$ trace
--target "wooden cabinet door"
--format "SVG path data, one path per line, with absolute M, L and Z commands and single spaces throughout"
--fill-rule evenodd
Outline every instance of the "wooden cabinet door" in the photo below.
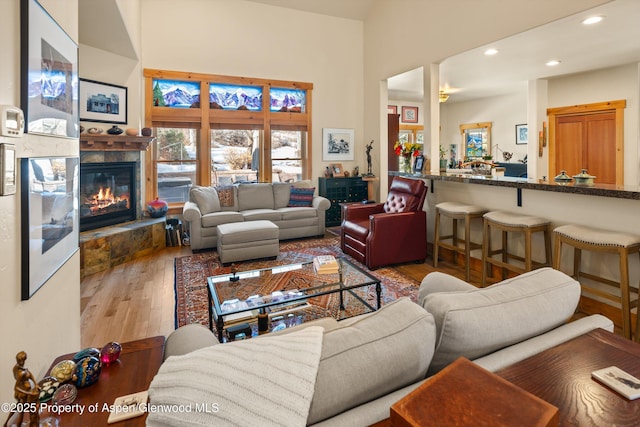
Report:
M 556 118 L 556 171 L 564 170 L 570 176 L 580 173 L 581 169 L 587 169 L 589 174 L 596 176 L 596 183 L 616 184 L 616 121 L 614 112 L 579 115 L 561 116 Z
M 615 143 L 616 137 L 615 113 L 591 114 L 586 123 L 586 138 L 585 145 L 587 154 L 585 163 L 590 174 L 596 176 L 596 182 L 601 183 L 616 184 L 616 147 Z
M 399 162 L 394 150 L 394 146 L 399 137 L 399 114 L 388 114 L 388 142 L 387 146 L 388 150 L 388 171 L 399 171 Z

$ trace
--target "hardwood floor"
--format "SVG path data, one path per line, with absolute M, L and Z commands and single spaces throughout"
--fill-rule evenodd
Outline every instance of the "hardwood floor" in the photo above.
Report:
M 102 272 L 85 277 L 81 283 L 81 341 L 83 347 L 101 346 L 110 341 L 125 342 L 160 335 L 167 336 L 174 328 L 174 258 L 191 254 L 190 246 L 170 247 Z M 432 259 L 430 255 L 425 263 L 400 265 L 396 269 L 420 282 L 428 272 L 435 271 L 432 265 Z M 464 270 L 447 259 L 439 262 L 437 270 L 454 276 L 464 280 Z M 471 283 L 479 287 L 481 279 L 478 269 L 472 268 Z
M 85 277 L 81 283 L 81 341 L 83 347 L 100 346 L 110 341 L 123 342 L 160 335 L 168 335 L 174 328 L 174 258 L 191 254 L 190 247 L 171 247 L 102 272 Z
M 149 256 L 145 256 L 102 272 L 85 277 L 81 283 L 81 341 L 83 347 L 100 346 L 110 341 L 124 342 L 159 335 L 167 335 L 174 330 L 174 257 L 190 255 L 191 251 L 188 246 L 166 248 Z M 412 264 L 397 266 L 398 270 L 420 282 L 427 273 L 433 271 L 432 262 L 430 258 L 423 264 Z M 438 270 L 463 278 L 464 272 L 450 263 L 440 262 Z

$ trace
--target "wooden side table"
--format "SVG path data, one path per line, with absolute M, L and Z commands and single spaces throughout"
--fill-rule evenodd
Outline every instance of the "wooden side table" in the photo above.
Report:
M 77 398 L 73 404 L 78 408 L 84 408 L 83 414 L 79 414 L 79 409 L 75 411 L 58 415 L 43 411 L 40 416 L 41 421 L 47 417 L 53 417 L 59 420 L 58 426 L 106 426 L 109 412 L 102 409 L 112 405 L 117 397 L 147 390 L 151 381 L 157 372 L 163 360 L 165 338 L 161 336 L 143 339 L 122 344 L 122 350 L 119 361 L 103 367 L 98 382 L 86 388 L 79 388 Z M 117 426 L 144 426 L 148 414 L 116 423 Z M 47 372 L 47 376 L 55 364 L 63 360 L 71 359 L 75 353 L 71 353 L 56 358 Z M 96 407 L 95 411 L 89 410 Z
M 558 407 L 560 411 L 560 426 L 637 426 L 640 419 L 640 400 L 628 400 L 611 389 L 591 378 L 591 372 L 614 365 L 640 379 L 640 344 L 631 341 L 602 329 L 597 329 L 495 372 L 501 377 Z
M 378 177 L 372 176 L 363 176 L 362 180 L 366 182 L 367 182 L 368 194 L 368 200 L 376 200 L 375 182 L 379 180 Z
M 390 426 L 413 427 L 430 425 L 512 427 L 545 427 L 558 425 L 558 408 L 527 392 L 464 358 L 459 358 L 391 407 L 390 414 Z

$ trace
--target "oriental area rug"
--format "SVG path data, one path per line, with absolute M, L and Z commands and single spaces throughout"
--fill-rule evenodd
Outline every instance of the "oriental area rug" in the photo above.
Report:
M 403 274 L 391 267 L 368 271 L 366 267 L 341 252 L 339 245 L 339 237 L 329 235 L 324 238 L 314 238 L 280 242 L 280 253 L 276 259 L 263 259 L 234 263 L 238 270 L 242 271 L 308 261 L 319 255 L 345 256 L 351 262 L 382 281 L 382 305 L 404 296 L 416 301 L 419 282 Z M 207 251 L 175 259 L 175 328 L 192 323 L 200 323 L 208 327 L 209 321 L 207 277 L 222 274 L 230 273 L 230 266 L 222 266 L 216 251 Z M 331 316 L 342 319 L 370 311 L 355 298 L 345 292 L 345 310 L 340 310 L 338 293 L 308 300 L 309 304 L 302 311 L 302 321 Z M 359 296 L 369 303 L 373 308 L 376 304 L 375 285 L 356 289 Z

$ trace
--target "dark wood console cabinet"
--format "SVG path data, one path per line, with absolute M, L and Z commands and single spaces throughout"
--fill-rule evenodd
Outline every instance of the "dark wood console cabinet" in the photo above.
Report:
M 337 226 L 341 224 L 341 213 L 340 204 L 343 203 L 367 200 L 368 196 L 368 183 L 360 177 L 332 178 L 327 178 L 319 177 L 318 195 L 325 197 L 331 202 L 331 207 L 325 212 L 325 226 Z

